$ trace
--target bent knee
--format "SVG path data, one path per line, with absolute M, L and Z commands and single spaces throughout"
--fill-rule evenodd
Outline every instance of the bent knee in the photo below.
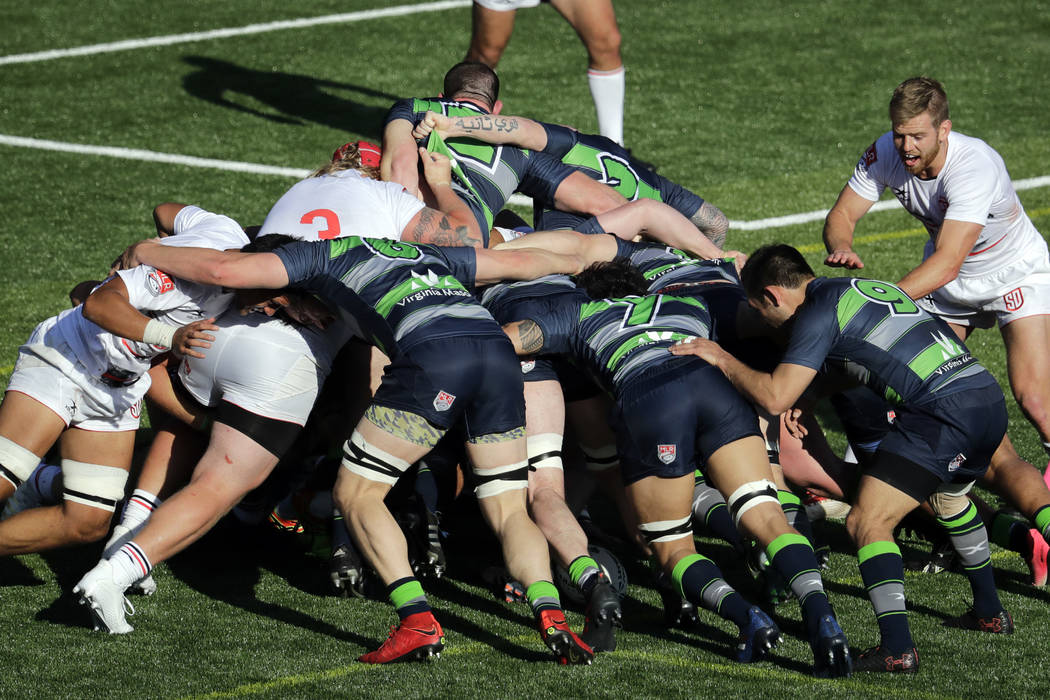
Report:
M 100 509 L 77 509 L 73 511 L 69 508 L 63 508 L 63 527 L 67 544 L 85 544 L 99 541 L 107 535 L 111 519 L 113 513 Z

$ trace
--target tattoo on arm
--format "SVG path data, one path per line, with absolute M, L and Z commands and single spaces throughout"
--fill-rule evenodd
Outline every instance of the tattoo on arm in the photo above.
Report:
M 720 248 L 724 248 L 729 223 L 723 212 L 717 207 L 705 201 L 696 212 L 692 215 L 691 220 L 698 229 Z
M 446 215 L 440 211 L 425 206 L 421 211 L 418 224 L 402 239 L 411 242 L 446 246 L 467 246 L 476 247 L 482 244 L 481 239 L 471 236 L 469 228 L 465 226 L 453 226 Z
M 543 347 L 544 341 L 542 331 L 534 321 L 530 320 L 525 320 L 520 323 L 518 330 L 521 348 L 522 352 L 526 354 L 533 354 L 539 352 Z
M 520 124 L 517 118 L 500 117 L 492 115 L 481 115 L 469 118 L 459 117 L 454 122 L 455 127 L 468 135 L 484 131 L 494 131 L 508 134 L 520 129 Z

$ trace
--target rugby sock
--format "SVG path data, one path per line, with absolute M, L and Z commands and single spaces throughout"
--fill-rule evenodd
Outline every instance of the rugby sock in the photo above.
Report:
M 152 565 L 145 553 L 135 542 L 131 541 L 124 544 L 109 560 L 113 570 L 115 582 L 123 591 L 137 581 L 150 574 Z
M 813 535 L 812 526 L 799 497 L 791 491 L 783 490 L 778 490 L 778 499 L 784 512 L 790 526 L 801 534 L 812 544 L 813 542 Z
M 991 542 L 1003 548 L 1016 552 L 1025 552 L 1025 546 L 1030 525 L 1023 520 L 1005 511 L 999 510 L 994 514 L 989 531 L 989 538 Z
M 714 611 L 722 617 L 735 623 L 741 628 L 746 627 L 749 621 L 749 610 L 751 605 L 722 578 L 722 573 L 714 562 L 698 554 L 690 554 L 678 561 L 673 570 L 671 578 L 680 595 L 688 601 Z
M 346 525 L 344 518 L 339 508 L 333 509 L 330 530 L 332 552 L 343 545 L 354 549 L 351 537 Z
M 546 610 L 561 610 L 560 598 L 557 589 L 551 581 L 539 580 L 528 586 L 526 593 L 526 597 L 535 615 L 538 617 L 540 613 Z
M 832 614 L 831 607 L 824 589 L 812 545 L 803 535 L 796 533 L 786 533 L 773 540 L 765 550 L 773 567 L 788 581 L 792 592 L 799 601 L 810 637 L 816 637 L 821 617 Z
M 1037 510 L 1032 519 L 1035 524 L 1036 528 L 1042 535 L 1045 541 L 1050 544 L 1050 505 L 1046 505 Z
M 954 548 L 962 564 L 966 575 L 970 582 L 974 597 L 974 611 L 980 618 L 993 616 L 1003 609 L 996 590 L 990 558 L 988 535 L 975 505 L 969 501 L 963 511 L 945 518 L 937 517 L 938 522 L 948 533 Z
M 879 541 L 861 547 L 858 552 L 859 569 L 878 622 L 883 650 L 894 655 L 913 649 L 915 645 L 910 633 L 905 602 L 903 578 L 904 569 L 899 547 L 893 541 Z
M 161 504 L 161 500 L 153 493 L 140 489 L 136 489 L 126 503 L 122 515 L 121 524 L 130 530 L 134 530 L 148 520 L 156 508 Z
M 587 73 L 589 86 L 595 106 L 600 134 L 623 146 L 623 125 L 625 86 L 625 69 L 622 65 L 612 70 L 604 71 L 589 69 Z
M 393 582 L 387 586 L 387 594 L 402 621 L 411 615 L 431 611 L 429 604 L 422 586 L 416 577 L 404 577 Z
M 702 523 L 706 530 L 715 536 L 731 544 L 736 552 L 743 552 L 745 548 L 743 540 L 729 512 L 728 507 L 721 493 L 707 484 L 700 470 L 696 470 L 694 477 L 693 516 L 694 523 Z
M 432 471 L 425 461 L 420 461 L 414 487 L 415 493 L 418 494 L 424 505 L 429 513 L 437 513 L 439 504 L 439 493 L 436 480 Z
M 568 569 L 572 582 L 583 592 L 585 596 L 589 594 L 590 590 L 599 582 L 601 570 L 596 561 L 588 555 L 584 555 L 575 558 L 569 565 Z

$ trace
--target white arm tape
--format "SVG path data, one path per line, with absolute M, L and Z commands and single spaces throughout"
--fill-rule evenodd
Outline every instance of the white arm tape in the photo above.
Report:
M 151 318 L 146 325 L 142 340 L 149 344 L 168 348 L 172 348 L 173 338 L 177 328 Z

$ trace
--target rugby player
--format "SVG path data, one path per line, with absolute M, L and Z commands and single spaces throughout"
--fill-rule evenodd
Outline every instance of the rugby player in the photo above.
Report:
M 951 334 L 948 326 L 916 305 L 902 289 L 885 282 L 848 278 L 816 278 L 799 251 L 785 245 L 763 246 L 751 256 L 742 277 L 749 302 L 774 328 L 789 324 L 790 342 L 773 373 L 755 371 L 709 340 L 695 339 L 671 348 L 676 355 L 696 355 L 722 370 L 737 388 L 772 415 L 791 410 L 823 367 L 866 385 L 897 404 L 895 421 L 880 443 L 871 466 L 863 474 L 846 525 L 858 549 L 861 574 L 879 624 L 881 644 L 858 654 L 853 668 L 866 671 L 914 672 L 918 670 L 918 655 L 910 632 L 904 598 L 903 565 L 899 548 L 893 541 L 893 527 L 922 502 L 927 500 L 959 552 L 974 594 L 973 608 L 947 625 L 998 633 L 1012 633 L 1014 624 L 999 600 L 992 573 L 987 536 L 979 515 L 965 495 L 983 472 L 1006 431 L 1006 414 L 1003 396 L 995 380 Z

